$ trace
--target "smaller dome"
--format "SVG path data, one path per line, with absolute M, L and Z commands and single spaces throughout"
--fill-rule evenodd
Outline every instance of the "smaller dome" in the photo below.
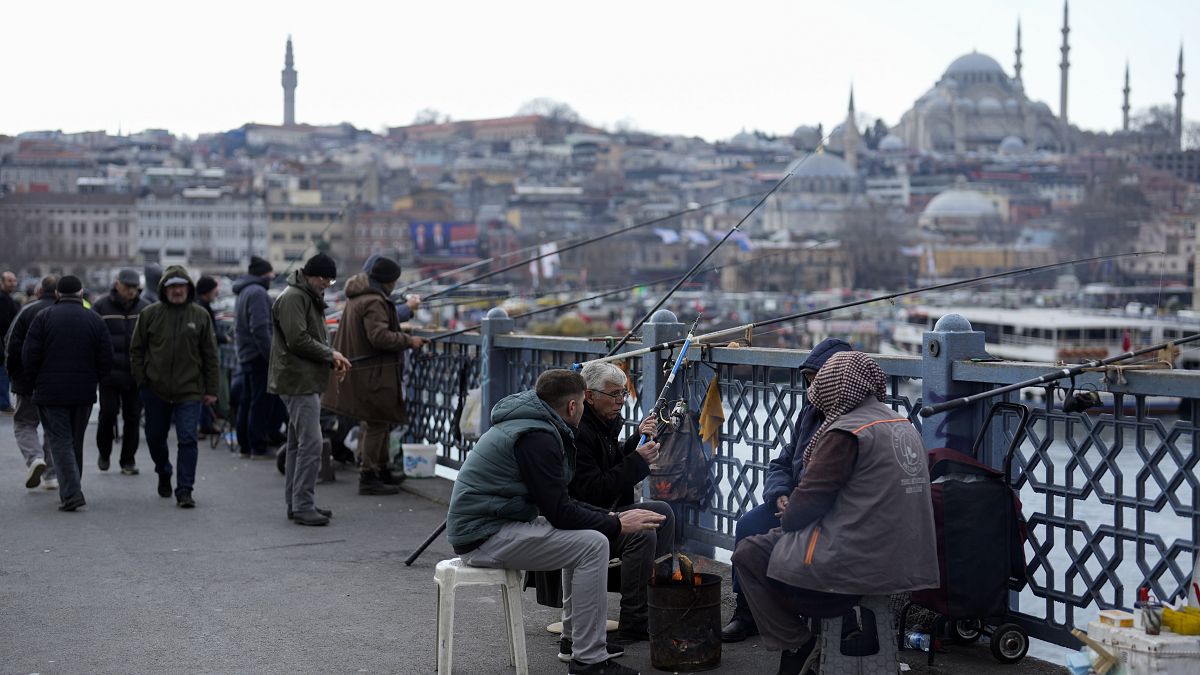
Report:
M 889 152 L 902 151 L 906 149 L 906 143 L 898 136 L 889 132 L 880 142 L 877 147 L 880 151 Z
M 990 97 L 984 97 L 979 100 L 977 104 L 978 110 L 981 114 L 994 114 L 1003 112 L 1003 106 L 998 99 Z
M 1009 98 L 1004 102 L 1004 106 L 1007 112 L 1012 113 L 1019 113 L 1020 109 L 1020 104 L 1017 100 L 1013 98 Z
M 858 176 L 843 159 L 824 152 L 804 154 L 789 165 L 788 171 L 793 173 L 795 178 L 854 178 Z
M 1053 115 L 1049 105 L 1041 101 L 1036 101 L 1033 105 L 1034 110 L 1040 114 Z
M 958 108 L 964 112 L 971 112 L 976 109 L 976 105 L 974 101 L 965 97 L 960 97 L 957 101 Z
M 1026 146 L 1022 139 L 1014 135 L 1010 135 L 1002 139 L 998 147 L 1001 154 L 1011 154 L 1023 152 Z
M 996 207 L 988 197 L 977 190 L 963 189 L 950 189 L 942 192 L 932 199 L 922 213 L 922 218 L 938 217 L 961 218 L 983 218 L 997 215 Z

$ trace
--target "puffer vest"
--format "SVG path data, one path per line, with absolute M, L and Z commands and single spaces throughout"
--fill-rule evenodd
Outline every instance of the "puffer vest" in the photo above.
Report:
M 937 587 L 940 581 L 926 452 L 921 437 L 909 421 L 873 398 L 835 420 L 829 428 L 853 433 L 858 439 L 858 457 L 850 478 L 839 492 L 829 513 L 800 531 L 786 533 L 773 550 L 768 569 L 770 578 L 805 589 L 841 594 L 880 595 Z

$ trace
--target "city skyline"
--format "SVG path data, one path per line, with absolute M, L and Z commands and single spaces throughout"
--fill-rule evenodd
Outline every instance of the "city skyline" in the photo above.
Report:
M 522 3 L 520 9 L 463 3 L 455 7 L 381 8 L 347 2 L 337 15 L 280 4 L 242 6 L 216 1 L 208 12 L 164 22 L 156 5 L 129 1 L 107 9 L 71 2 L 11 9 L 17 30 L 0 47 L 5 62 L 40 64 L 10 71 L 10 97 L 19 104 L 0 109 L 0 134 L 46 129 L 128 131 L 159 127 L 190 136 L 235 128 L 249 122 L 279 124 L 282 118 L 280 76 L 288 34 L 295 40 L 296 122 L 319 124 L 347 122 L 372 130 L 409 124 L 417 112 L 430 107 L 457 119 L 507 117 L 529 99 L 544 97 L 568 103 L 589 123 L 609 127 L 624 123 L 647 131 L 722 139 L 749 128 L 783 135 L 802 124 L 824 124 L 827 130 L 843 119 L 852 83 L 859 112 L 893 125 L 955 58 L 974 49 L 994 57 L 1012 74 L 1018 17 L 1022 28 L 1022 76 L 1028 96 L 1058 109 L 1061 1 L 981 2 L 966 12 L 956 3 L 928 0 L 914 6 L 865 1 L 831 8 L 766 2 L 740 4 L 735 17 L 724 4 L 641 6 L 617 3 L 598 16 L 545 3 Z M 1125 65 L 1129 61 L 1134 114 L 1152 105 L 1174 106 L 1176 58 L 1182 42 L 1185 73 L 1191 74 L 1189 52 L 1200 49 L 1200 6 L 1180 1 L 1134 7 L 1130 2 L 1076 2 L 1071 6 L 1070 120 L 1085 129 L 1119 130 Z M 47 6 L 78 21 L 46 22 Z M 1184 117 L 1191 120 L 1189 98 L 1184 97 Z

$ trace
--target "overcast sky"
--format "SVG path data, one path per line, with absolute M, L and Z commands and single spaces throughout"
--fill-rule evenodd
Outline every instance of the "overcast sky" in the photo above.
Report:
M 188 135 L 235 128 L 247 122 L 282 122 L 281 72 L 287 35 L 293 35 L 298 77 L 296 120 L 315 124 L 347 122 L 374 130 L 407 124 L 421 108 L 434 108 L 458 119 L 507 116 L 531 98 L 548 97 L 568 103 L 589 122 L 608 127 L 623 121 L 649 131 L 727 138 L 744 128 L 786 134 L 800 124 L 835 124 L 843 118 L 852 81 L 858 110 L 893 125 L 955 57 L 975 49 L 995 57 L 1011 76 L 1017 19 L 1022 19 L 1026 91 L 1058 111 L 1061 3 L 1056 0 L 851 0 L 818 2 L 791 0 L 544 2 L 406 2 L 219 0 L 200 2 L 5 2 L 0 50 L 0 134 L 40 129 L 130 131 L 157 127 Z M 1200 1 L 1195 0 L 1075 0 L 1071 6 L 1070 119 L 1093 130 L 1120 128 L 1123 68 L 1131 62 L 1133 110 L 1173 102 L 1175 63 L 1181 41 L 1185 49 L 1185 118 L 1200 118 Z

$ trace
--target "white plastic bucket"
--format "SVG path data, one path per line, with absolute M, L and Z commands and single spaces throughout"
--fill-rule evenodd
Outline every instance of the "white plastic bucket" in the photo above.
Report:
M 434 477 L 437 458 L 437 444 L 404 444 L 403 449 L 404 474 L 411 478 L 425 478 Z

